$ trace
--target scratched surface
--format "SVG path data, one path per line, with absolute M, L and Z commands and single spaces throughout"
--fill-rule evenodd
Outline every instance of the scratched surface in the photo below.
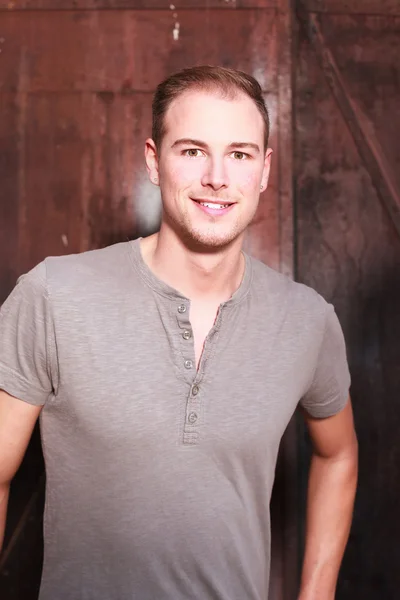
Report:
M 341 14 L 346 15 L 351 14 L 374 15 L 400 15 L 400 3 L 396 0 L 301 0 L 308 11 L 322 12 L 334 14 Z
M 352 16 L 336 15 L 324 16 L 321 20 L 322 29 L 328 46 L 333 48 L 336 61 L 339 68 L 346 76 L 346 84 L 351 95 L 372 123 L 374 132 L 379 140 L 383 151 L 390 160 L 393 172 L 396 179 L 396 184 L 400 189 L 400 145 L 393 129 L 400 125 L 399 81 L 400 67 L 400 17 L 388 16 Z M 340 34 L 340 45 L 336 42 Z
M 228 12 L 220 10 L 208 11 L 166 11 L 145 11 L 19 12 L 9 12 L 1 15 L 2 63 L 1 91 L 8 91 L 52 92 L 75 91 L 111 91 L 116 92 L 145 91 L 152 92 L 158 83 L 169 73 L 192 64 L 210 63 L 236 67 L 256 75 L 266 91 L 274 90 L 277 68 L 276 59 L 275 12 L 250 10 Z
M 398 440 L 400 421 L 398 402 L 400 395 L 399 347 L 400 327 L 400 241 L 396 230 L 375 189 L 336 101 L 316 60 L 313 50 L 301 32 L 296 87 L 297 132 L 295 150 L 295 165 L 297 232 L 297 264 L 298 278 L 316 289 L 335 305 L 345 333 L 352 376 L 352 392 L 356 423 L 360 444 L 360 481 L 351 536 L 340 578 L 337 598 L 341 600 L 377 600 L 394 600 L 399 597 L 400 583 L 400 521 L 398 517 L 400 490 L 400 447 Z M 394 170 L 398 173 L 400 150 L 398 139 L 400 112 L 398 101 L 400 94 L 400 51 L 399 20 L 393 17 L 325 16 L 322 22 L 327 44 L 337 62 L 350 94 L 372 122 L 378 139 Z
M 167 9 L 165 8 L 188 10 L 208 9 L 221 8 L 225 9 L 246 8 L 276 8 L 279 4 L 280 0 L 174 0 L 173 2 L 169 0 L 0 0 L 0 9 L 11 11 L 28 10 L 87 10 L 148 9 Z

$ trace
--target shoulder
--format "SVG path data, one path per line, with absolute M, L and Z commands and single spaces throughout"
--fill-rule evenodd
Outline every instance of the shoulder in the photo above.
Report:
M 47 257 L 39 267 L 45 278 L 49 293 L 56 292 L 61 289 L 72 288 L 88 289 L 91 285 L 102 284 L 109 286 L 115 284 L 116 280 L 126 278 L 127 270 L 132 267 L 131 248 L 131 242 L 123 242 L 105 248 L 56 257 Z
M 298 316 L 303 316 L 308 313 L 312 313 L 314 316 L 319 315 L 324 319 L 327 313 L 329 306 L 328 302 L 314 289 L 301 283 L 297 282 L 267 266 L 266 264 L 252 257 L 251 256 L 252 272 L 252 291 L 259 297 L 260 301 L 268 299 L 268 304 L 273 304 L 278 307 L 284 308 L 293 312 Z
M 46 258 L 29 271 L 20 276 L 14 289 L 2 307 L 4 311 L 8 304 L 18 298 L 28 301 L 39 298 L 50 299 L 59 295 L 74 296 L 83 298 L 86 294 L 102 292 L 109 293 L 110 289 L 115 289 L 120 285 L 125 285 L 133 280 L 128 276 L 134 272 L 133 254 L 130 242 L 124 242 L 101 249 L 74 254 Z

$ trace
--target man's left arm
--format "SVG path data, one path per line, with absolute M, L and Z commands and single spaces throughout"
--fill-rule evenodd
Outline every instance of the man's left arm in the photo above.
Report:
M 344 409 L 334 416 L 320 419 L 313 418 L 304 411 L 304 416 L 307 424 L 313 447 L 308 487 L 306 539 L 299 600 L 334 600 L 338 575 L 350 529 L 357 481 L 358 448 L 350 399 Z

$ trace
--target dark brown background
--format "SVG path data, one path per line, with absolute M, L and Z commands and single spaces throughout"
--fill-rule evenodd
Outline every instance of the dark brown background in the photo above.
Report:
M 285 0 L 174 0 L 175 9 L 165 0 L 0 0 L 0 303 L 8 296 L 18 276 L 48 255 L 85 251 L 156 230 L 159 216 L 159 196 L 147 181 L 143 161 L 143 143 L 150 130 L 151 96 L 159 80 L 181 67 L 207 63 L 244 69 L 260 80 L 271 113 L 274 159 L 270 185 L 247 236 L 246 249 L 279 270 L 315 288 L 335 305 L 347 339 L 355 416 L 360 443 L 360 480 L 352 531 L 339 582 L 337 597 L 342 600 L 397 600 L 400 592 L 400 482 L 400 369 L 398 365 L 400 325 L 400 101 L 400 3 L 396 0 L 309 0 L 295 3 Z M 37 596 L 42 554 L 41 525 L 44 481 L 39 435 L 36 431 L 21 470 L 13 483 L 5 547 L 0 563 L 0 597 L 5 600 L 34 600 Z M 294 418 L 283 441 L 273 502 L 274 560 L 270 600 L 295 600 L 301 559 L 306 481 L 309 447 L 301 421 Z

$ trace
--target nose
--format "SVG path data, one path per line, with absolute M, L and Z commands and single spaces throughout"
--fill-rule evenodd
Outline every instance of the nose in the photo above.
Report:
M 215 191 L 228 187 L 229 183 L 228 173 L 226 167 L 222 158 L 211 158 L 211 157 L 207 160 L 207 164 L 201 182 L 203 186 L 211 187 Z

